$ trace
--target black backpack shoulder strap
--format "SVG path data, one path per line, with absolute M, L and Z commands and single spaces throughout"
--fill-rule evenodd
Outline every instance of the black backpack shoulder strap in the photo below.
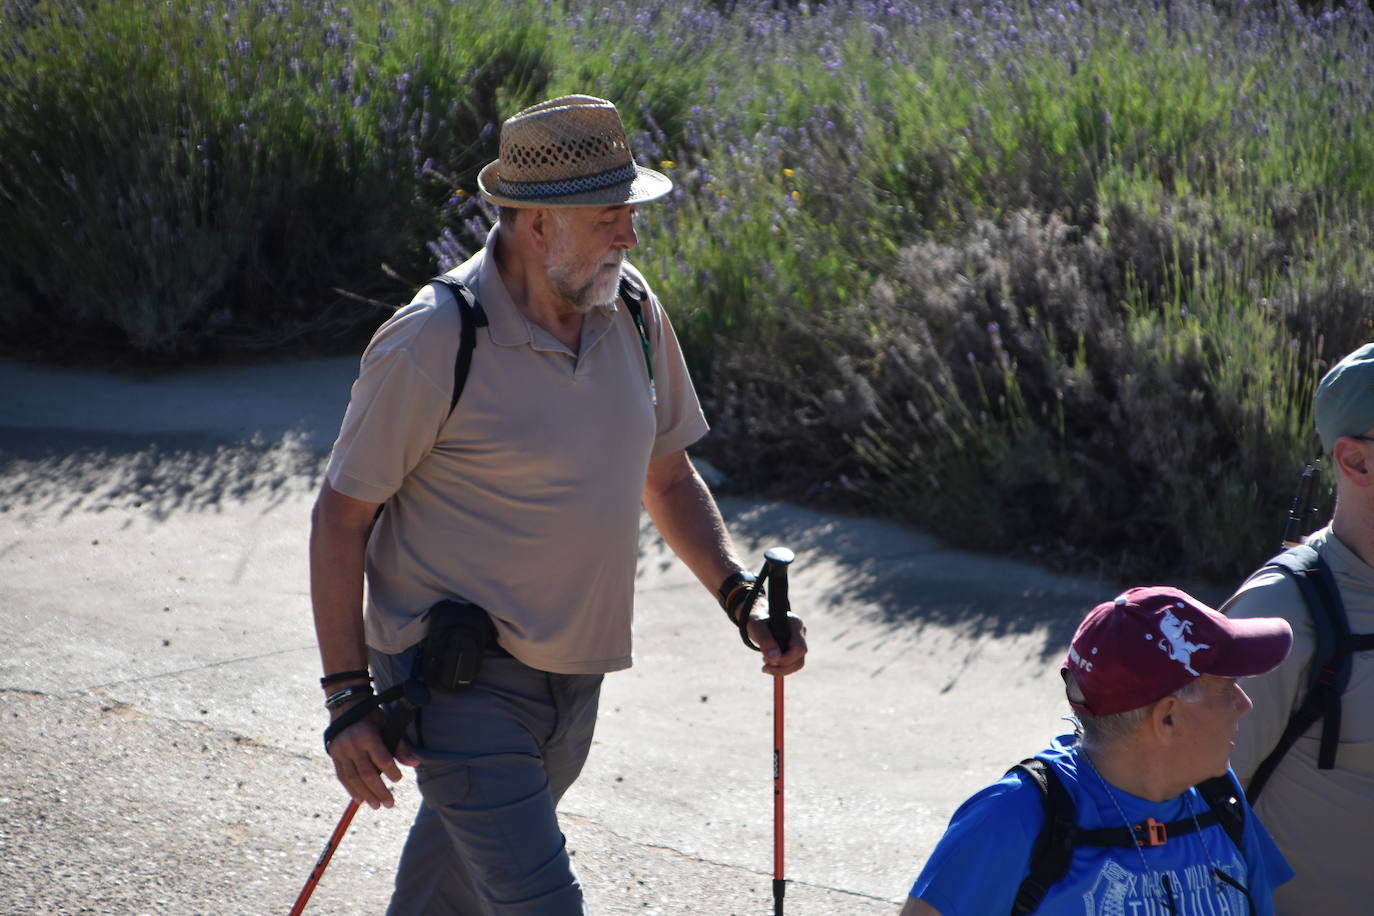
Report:
M 1196 786 L 1198 791 L 1230 838 L 1234 845 L 1244 854 L 1244 845 L 1245 805 L 1241 800 L 1243 793 L 1233 775 L 1229 773 L 1203 781 Z
M 427 282 L 439 285 L 449 290 L 459 311 L 460 327 L 460 337 L 454 364 L 454 378 L 448 414 L 451 416 L 465 385 L 471 365 L 472 355 L 476 345 L 476 327 L 487 327 L 488 321 L 484 311 L 474 295 L 461 281 L 446 275 L 439 275 Z M 387 504 L 384 502 L 377 507 L 367 534 L 369 539 Z
M 1076 805 L 1051 765 L 1042 758 L 1034 757 L 1022 761 L 1007 772 L 1023 771 L 1037 788 L 1045 807 L 1046 820 L 1032 848 L 1028 873 L 1018 889 L 1010 916 L 1024 916 L 1037 910 L 1050 888 L 1067 874 L 1072 861 L 1077 820 Z
M 460 338 L 454 365 L 454 379 L 449 410 L 451 415 L 461 395 L 471 367 L 472 355 L 476 345 L 476 328 L 487 326 L 488 322 L 484 311 L 474 295 L 463 282 L 447 275 L 433 277 L 429 282 L 439 284 L 449 290 L 460 313 Z
M 1077 824 L 1076 805 L 1051 765 L 1041 758 L 1029 758 L 1008 771 L 1022 770 L 1038 789 L 1045 806 L 1046 820 L 1033 846 L 1027 875 L 1018 889 L 1010 916 L 1025 916 L 1039 908 L 1050 888 L 1065 877 L 1071 865 L 1074 848 L 1079 845 L 1120 846 L 1149 845 L 1140 826 L 1134 831 L 1124 828 L 1082 830 Z M 1237 849 L 1244 850 L 1245 805 L 1241 801 L 1242 792 L 1231 773 L 1202 782 L 1196 787 L 1210 809 L 1201 816 L 1165 825 L 1164 836 L 1181 836 L 1214 823 L 1220 824 Z
M 1341 696 L 1349 679 L 1352 646 L 1344 607 L 1330 569 L 1313 547 L 1302 543 L 1273 557 L 1260 570 L 1278 570 L 1287 575 L 1298 587 L 1313 623 L 1316 643 L 1305 693 L 1272 751 L 1257 767 L 1247 787 L 1247 796 L 1252 806 L 1286 752 L 1313 723 L 1324 718 L 1318 765 L 1322 769 L 1333 769 L 1341 719 Z
M 639 335 L 643 350 L 649 384 L 650 396 L 653 404 L 657 406 L 657 398 L 654 374 L 652 349 L 649 336 L 643 318 L 642 302 L 647 298 L 647 291 L 623 272 L 620 277 L 619 290 L 620 296 L 628 311 Z
M 636 325 L 642 327 L 643 323 L 641 303 L 647 298 L 647 292 L 629 276 L 622 272 L 619 283 L 619 293 Z

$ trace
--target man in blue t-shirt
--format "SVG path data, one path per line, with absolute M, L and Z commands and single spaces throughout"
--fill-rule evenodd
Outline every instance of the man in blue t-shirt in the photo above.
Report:
M 1173 587 L 1134 588 L 1090 611 L 1075 634 L 1062 670 L 1069 702 L 1079 722 L 1078 733 L 1059 737 L 1040 756 L 1075 804 L 1077 828 L 1142 838 L 1139 845 L 1075 845 L 1066 875 L 1050 887 L 1035 912 L 1052 916 L 1269 916 L 1274 888 L 1291 878 L 1293 873 L 1234 785 L 1228 761 L 1237 722 L 1252 706 L 1235 679 L 1269 672 L 1287 656 L 1293 638 L 1288 623 L 1278 618 L 1229 619 Z M 998 916 L 1009 914 L 1030 868 L 1032 848 L 1046 822 L 1046 801 L 1026 771 L 1019 769 L 974 795 L 958 809 L 914 885 L 900 916 Z M 1226 775 L 1243 810 L 1243 833 L 1234 841 L 1196 785 Z

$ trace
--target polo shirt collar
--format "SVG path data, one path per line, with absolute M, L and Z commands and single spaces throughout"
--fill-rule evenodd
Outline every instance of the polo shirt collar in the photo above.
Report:
M 565 347 L 550 334 L 527 320 L 514 304 L 500 274 L 495 253 L 499 238 L 497 226 L 493 225 L 486 239 L 478 269 L 476 294 L 488 319 L 488 333 L 493 343 L 506 347 L 529 346 L 535 349 L 567 351 Z M 618 296 L 608 307 L 594 309 L 585 315 L 581 338 L 581 352 L 586 353 L 610 328 L 617 308 Z

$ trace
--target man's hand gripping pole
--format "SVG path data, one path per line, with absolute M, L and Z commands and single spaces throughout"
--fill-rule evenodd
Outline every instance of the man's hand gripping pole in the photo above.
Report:
M 429 701 L 428 690 L 417 680 L 411 680 L 392 688 L 374 701 L 378 703 L 396 699 L 396 705 L 383 723 L 381 737 L 388 752 L 394 754 L 399 743 L 419 708 Z M 331 835 L 288 915 L 300 916 L 314 891 L 333 855 L 345 835 L 360 805 L 359 800 L 351 800 Z

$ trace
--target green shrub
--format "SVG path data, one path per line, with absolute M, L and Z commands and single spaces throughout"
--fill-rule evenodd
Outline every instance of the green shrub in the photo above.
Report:
M 0 149 L 0 201 L 13 216 L 0 222 L 0 324 L 35 346 L 110 345 L 151 356 L 195 354 L 208 346 L 272 349 L 301 342 L 301 336 L 375 326 L 381 314 L 356 298 L 398 296 L 411 283 L 389 280 L 383 268 L 420 277 L 427 268 L 421 240 L 438 235 L 440 206 L 453 189 L 440 175 L 468 181 L 495 150 L 488 126 L 510 105 L 526 102 L 542 91 L 546 34 L 522 13 L 534 5 L 363 4 L 351 11 L 320 2 L 90 3 L 36 0 L 21 27 L 0 32 L 0 115 L 6 130 Z M 66 319 L 57 329 L 43 318 L 58 309 Z
M 1030 553 L 1118 576 L 1235 577 L 1273 548 L 1298 470 L 1315 452 L 1308 401 L 1328 363 L 1374 335 L 1374 101 L 1370 11 L 1348 6 L 1313 15 L 1278 5 L 1041 2 L 929 6 L 857 0 L 775 9 L 773 3 L 387 0 L 348 11 L 325 2 L 0 0 L 0 326 L 13 349 L 102 340 L 147 358 L 307 344 L 350 346 L 436 268 L 447 268 L 480 245 L 491 215 L 473 200 L 475 170 L 494 155 L 499 121 L 538 97 L 589 90 L 617 102 L 642 163 L 666 170 L 678 184 L 672 196 L 645 209 L 639 262 L 671 310 L 717 433 L 703 447 L 742 487 L 860 507 L 931 526 L 954 543 Z

